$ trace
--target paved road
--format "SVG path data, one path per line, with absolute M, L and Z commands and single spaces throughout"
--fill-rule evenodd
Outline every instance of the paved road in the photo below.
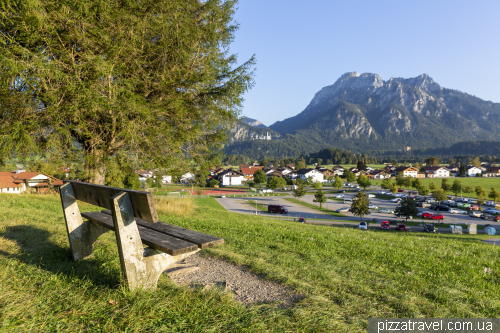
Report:
M 322 213 L 316 210 L 285 200 L 286 197 L 251 197 L 249 198 L 217 198 L 216 200 L 229 211 L 248 214 L 255 213 L 255 208 L 252 209 L 250 204 L 245 203 L 246 200 L 254 200 L 260 202 L 265 205 L 271 204 L 282 205 L 287 208 L 291 217 L 317 218 L 327 220 L 335 220 L 358 221 L 360 217 L 356 217 L 349 213 L 344 213 L 345 217 L 338 217 L 328 214 Z M 449 224 L 459 223 L 463 224 L 468 223 L 475 223 L 479 225 L 490 224 L 500 229 L 500 222 L 495 222 L 476 218 L 472 218 L 467 215 L 457 214 L 453 214 L 446 212 L 438 212 L 444 214 L 444 219 L 442 222 Z M 327 195 L 329 198 L 323 205 L 323 207 L 332 210 L 336 210 L 343 207 L 347 207 L 350 205 L 334 200 L 330 199 L 334 195 Z M 389 200 L 374 198 L 369 199 L 375 205 L 381 208 L 395 209 L 397 205 Z M 372 213 L 364 218 L 365 220 L 374 218 L 378 220 L 385 219 L 394 219 L 394 215 L 382 213 L 372 210 Z M 301 199 L 302 201 L 319 206 L 319 204 L 313 202 L 314 195 L 308 194 Z M 266 215 L 277 215 L 275 214 L 270 214 L 266 212 L 258 211 L 259 214 Z M 347 193 L 345 197 L 353 197 L 356 193 Z M 378 189 L 367 191 L 367 193 L 376 193 Z M 419 208 L 419 211 L 431 211 L 428 209 Z M 413 219 L 416 222 L 429 220 Z

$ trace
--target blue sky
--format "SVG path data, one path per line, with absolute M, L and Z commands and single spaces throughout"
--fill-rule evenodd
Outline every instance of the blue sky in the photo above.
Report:
M 333 84 L 343 73 L 351 71 L 377 73 L 385 80 L 395 77 L 414 77 L 424 73 L 428 74 L 443 87 L 455 89 L 495 102 L 500 102 L 500 1 L 422 0 L 376 1 L 278 0 L 240 0 L 235 18 L 240 25 L 230 52 L 237 53 L 240 62 L 246 61 L 254 53 L 257 59 L 255 87 L 245 95 L 243 115 L 257 119 L 267 125 L 301 113 L 320 88 Z

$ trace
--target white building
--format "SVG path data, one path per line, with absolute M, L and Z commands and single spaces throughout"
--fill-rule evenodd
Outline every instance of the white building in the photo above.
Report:
M 466 168 L 466 175 L 470 177 L 476 177 L 477 174 L 482 174 L 483 170 L 479 168 L 474 166 L 470 166 Z
M 307 180 L 308 178 L 312 178 L 312 181 L 315 182 L 317 181 L 322 183 L 324 180 L 324 175 L 319 171 L 315 169 L 304 169 L 297 171 L 297 177 L 304 179 L 302 180 Z
M 234 185 L 242 185 L 245 180 L 245 176 L 242 172 L 235 170 L 228 170 L 218 176 L 220 184 L 225 186 Z
M 429 178 L 446 178 L 451 176 L 450 174 L 450 170 L 446 169 L 448 168 L 437 166 L 431 166 L 429 167 L 425 167 L 426 176 Z
M 191 182 L 194 181 L 195 177 L 195 175 L 190 172 L 188 172 L 184 174 L 180 177 L 180 183 L 184 183 L 186 184 Z

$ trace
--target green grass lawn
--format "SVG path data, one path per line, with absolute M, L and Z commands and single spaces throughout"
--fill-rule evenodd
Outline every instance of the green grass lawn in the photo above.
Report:
M 252 208 L 255 208 L 261 211 L 267 212 L 268 210 L 268 205 L 266 204 L 259 203 L 253 200 L 246 200 L 246 203 L 250 205 L 251 205 Z
M 443 318 L 462 317 L 496 318 L 500 316 L 500 274 L 499 247 L 481 242 L 485 235 L 387 233 L 296 223 L 226 212 L 213 198 L 196 199 L 197 209 L 190 217 L 159 214 L 162 221 L 225 238 L 225 245 L 204 250 L 203 254 L 225 259 L 246 267 L 263 278 L 283 284 L 305 297 L 288 308 L 270 303 L 245 306 L 236 302 L 226 293 L 215 290 L 206 293 L 175 285 L 163 275 L 155 292 L 130 293 L 123 285 L 114 234 L 108 232 L 99 238 L 92 257 L 76 262 L 70 261 L 70 252 L 60 202 L 57 196 L 16 195 L 0 194 L 0 296 L 1 312 L 0 331 L 5 332 L 306 332 L 366 332 L 368 318 L 416 317 Z M 82 211 L 96 209 L 81 203 Z M 492 273 L 485 273 L 485 267 L 491 269 Z
M 336 212 L 329 209 L 324 208 L 320 208 L 320 207 L 313 204 L 308 203 L 292 198 L 286 198 L 286 200 L 287 200 L 294 203 L 299 204 L 303 206 L 311 208 L 321 212 L 329 214 L 335 216 L 341 217 L 345 217 L 346 215 L 339 213 Z

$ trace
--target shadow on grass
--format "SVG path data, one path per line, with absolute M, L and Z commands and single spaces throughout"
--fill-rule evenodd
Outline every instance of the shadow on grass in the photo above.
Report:
M 76 262 L 72 260 L 72 256 L 69 247 L 63 247 L 50 241 L 49 239 L 51 235 L 49 231 L 26 225 L 19 225 L 6 227 L 4 232 L 0 233 L 0 237 L 11 240 L 16 242 L 20 249 L 17 253 L 10 253 L 0 250 L 0 254 L 8 258 L 14 258 L 26 264 L 32 265 L 56 274 L 61 274 L 71 277 L 76 277 L 82 280 L 88 279 L 95 285 L 99 285 L 112 288 L 118 286 L 121 282 L 121 271 L 119 265 L 113 265 L 116 253 L 100 250 L 98 257 L 94 254 L 88 258 Z M 96 244 L 94 244 L 94 253 L 96 253 Z

